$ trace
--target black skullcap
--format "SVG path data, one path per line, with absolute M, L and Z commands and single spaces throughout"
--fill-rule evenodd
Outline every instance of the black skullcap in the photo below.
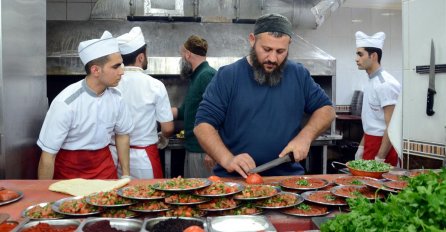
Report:
M 184 44 L 184 47 L 189 51 L 197 55 L 204 56 L 206 56 L 208 45 L 206 40 L 196 35 L 191 35 Z
M 277 32 L 289 35 L 291 38 L 293 33 L 292 28 L 292 26 L 290 22 L 286 17 L 279 14 L 276 14 L 272 13 L 270 14 L 266 14 L 257 19 L 255 25 L 254 31 L 254 35 L 256 35 L 265 32 Z

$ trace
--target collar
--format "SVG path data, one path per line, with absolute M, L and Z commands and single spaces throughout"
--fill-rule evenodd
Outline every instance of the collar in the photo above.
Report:
M 86 93 L 88 93 L 90 96 L 95 97 L 100 97 L 104 94 L 107 89 L 107 88 L 102 92 L 103 93 L 97 94 L 87 85 L 86 78 L 82 81 L 82 86 Z
M 369 79 L 375 78 L 374 77 L 379 75 L 383 70 L 381 66 L 380 69 L 379 67 L 376 71 L 369 75 Z
M 133 71 L 137 72 L 135 71 L 143 72 L 143 69 L 139 67 L 133 66 L 125 66 L 124 69 L 124 71 Z

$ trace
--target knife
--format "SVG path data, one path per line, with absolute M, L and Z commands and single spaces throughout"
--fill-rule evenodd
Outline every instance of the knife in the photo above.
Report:
M 248 173 L 255 173 L 262 172 L 266 170 L 270 169 L 279 165 L 283 163 L 290 162 L 295 162 L 293 153 L 291 152 L 284 156 L 273 160 L 259 166 L 248 171 Z
M 430 59 L 429 78 L 429 83 L 427 97 L 426 114 L 431 117 L 435 113 L 433 109 L 434 101 L 434 94 L 436 94 L 435 87 L 435 56 L 434 43 L 432 39 L 431 42 L 431 46 Z

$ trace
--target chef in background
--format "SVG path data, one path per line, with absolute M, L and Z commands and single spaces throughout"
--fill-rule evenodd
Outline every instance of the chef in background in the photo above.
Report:
M 364 134 L 357 151 L 354 159 L 375 160 L 388 163 L 394 166 L 398 165 L 398 157 L 397 153 L 390 142 L 387 131 L 395 106 L 398 101 L 398 97 L 401 91 L 401 85 L 395 78 L 381 67 L 382 50 L 385 38 L 384 32 L 379 32 L 371 36 L 369 36 L 359 30 L 355 35 L 356 37 L 356 62 L 358 69 L 367 71 L 368 77 L 368 81 L 364 89 L 364 93 L 362 111 L 361 115 Z
M 140 27 L 133 27 L 129 32 L 117 37 L 118 42 L 124 65 L 124 75 L 116 88 L 120 90 L 123 98 L 130 110 L 135 126 L 133 130 L 130 134 L 130 178 L 141 179 L 163 178 L 163 172 L 157 145 L 158 141 L 157 122 L 161 124 L 161 136 L 166 138 L 172 135 L 174 128 L 172 112 L 171 107 L 166 88 L 162 82 L 142 72 L 147 69 L 148 64 L 147 53 L 147 45 Z M 119 166 L 119 157 L 115 146 L 111 144 L 110 149 L 112 151 L 114 162 Z M 118 176 L 122 175 L 120 167 L 118 169 Z
M 292 25 L 286 17 L 278 14 L 266 14 L 256 20 L 253 32 L 249 34 L 250 51 L 249 55 L 231 64 L 220 68 L 206 89 L 197 112 L 194 132 L 204 150 L 219 163 L 213 172 L 218 176 L 236 176 L 240 175 L 246 178 L 250 169 L 292 152 L 297 163 L 286 163 L 261 173 L 266 176 L 297 175 L 304 174 L 304 168 L 297 162 L 306 158 L 312 142 L 329 127 L 335 116 L 335 111 L 329 98 L 319 85 L 314 82 L 309 72 L 302 64 L 287 60 L 289 52 L 289 46 L 292 41 Z M 307 124 L 302 128 L 301 124 L 305 113 L 311 115 Z
M 208 44 L 205 39 L 197 35 L 191 35 L 180 48 L 181 60 L 180 74 L 182 78 L 190 80 L 189 87 L 183 102 L 179 108 L 175 107 L 171 109 L 175 119 L 184 120 L 185 142 L 184 144 L 186 152 L 184 168 L 184 177 L 189 178 L 202 178 L 212 176 L 212 169 L 216 162 L 208 155 L 204 152 L 197 140 L 193 132 L 195 120 L 195 116 L 200 102 L 201 102 L 203 93 L 216 72 L 216 70 L 210 66 L 206 60 L 206 56 L 208 48 Z
M 115 139 L 123 175 L 129 175 L 129 134 L 133 129 L 133 123 L 130 112 L 127 108 L 120 92 L 112 87 L 117 87 L 123 73 L 123 66 L 117 40 L 106 30 L 101 38 L 84 41 L 80 43 L 78 48 L 79 56 L 86 69 L 86 78 L 70 85 L 57 95 L 50 107 L 45 118 L 37 143 L 42 150 L 38 170 L 38 179 L 69 179 L 73 178 L 96 179 L 118 179 L 117 172 L 109 147 L 112 135 L 116 134 Z

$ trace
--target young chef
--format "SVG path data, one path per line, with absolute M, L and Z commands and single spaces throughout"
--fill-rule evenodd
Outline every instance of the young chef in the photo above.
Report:
M 133 129 L 133 123 L 130 112 L 124 102 L 119 91 L 111 87 L 117 86 L 123 73 L 122 59 L 120 54 L 117 40 L 106 30 L 100 38 L 81 42 L 78 48 L 79 56 L 84 65 L 87 74 L 86 78 L 69 86 L 56 96 L 51 104 L 44 121 L 37 144 L 42 150 L 38 170 L 38 179 L 67 179 L 74 178 L 97 179 L 118 179 L 117 173 L 109 147 L 112 135 L 117 134 L 115 139 L 123 175 L 129 175 L 129 134 Z
M 134 27 L 127 33 L 117 37 L 121 54 L 123 58 L 124 68 L 124 74 L 117 87 L 120 91 L 124 100 L 128 106 L 135 124 L 134 130 L 130 134 L 130 172 L 131 178 L 144 179 L 163 178 L 162 167 L 157 146 L 158 139 L 157 126 L 157 121 L 160 122 L 162 135 L 166 138 L 172 135 L 174 128 L 172 112 L 171 107 L 166 88 L 162 82 L 142 72 L 147 69 L 148 62 L 146 52 L 147 45 L 140 27 Z M 118 156 L 116 147 L 113 145 L 109 147 L 112 152 L 115 163 L 118 164 Z M 121 176 L 120 168 L 117 175 Z
M 304 170 L 298 162 L 307 157 L 312 141 L 328 128 L 335 117 L 335 113 L 332 103 L 320 86 L 315 83 L 307 69 L 301 64 L 287 60 L 292 33 L 292 25 L 287 18 L 278 14 L 268 14 L 257 19 L 254 28 L 254 32 L 249 34 L 249 39 L 251 50 L 249 55 L 229 65 L 220 68 L 206 89 L 197 112 L 194 132 L 204 150 L 220 164 L 213 171 L 217 176 L 240 175 L 246 178 L 246 173 L 257 165 L 263 164 L 288 153 L 293 152 L 296 163 L 286 163 L 266 171 L 261 175 L 294 175 L 303 174 Z M 307 124 L 301 129 L 301 123 L 305 112 L 311 116 Z
M 356 37 L 356 62 L 358 69 L 367 71 L 368 77 L 368 81 L 365 87 L 362 110 L 362 121 L 364 134 L 357 151 L 355 155 L 355 159 L 362 159 L 369 160 L 374 159 L 379 161 L 388 163 L 394 166 L 398 165 L 398 156 L 391 144 L 387 133 L 387 129 L 401 90 L 401 86 L 397 80 L 390 74 L 381 68 L 382 47 L 384 43 L 385 35 L 382 31 L 370 36 L 358 30 L 355 35 Z

